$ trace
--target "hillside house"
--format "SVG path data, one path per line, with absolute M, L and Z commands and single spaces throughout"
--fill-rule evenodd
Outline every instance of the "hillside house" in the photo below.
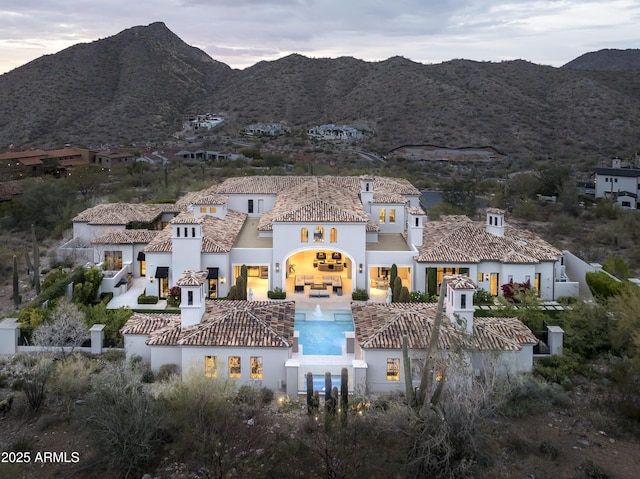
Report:
M 609 198 L 616 201 L 621 208 L 628 209 L 638 209 L 638 194 L 640 194 L 640 168 L 627 167 L 623 167 L 620 159 L 613 159 L 611 168 L 596 168 L 594 175 L 595 177 L 595 198 Z
M 330 141 L 351 141 L 361 139 L 365 137 L 364 133 L 357 129 L 349 126 L 340 126 L 332 124 L 325 124 L 323 125 L 315 126 L 308 129 L 307 134 L 308 137 L 318 139 Z

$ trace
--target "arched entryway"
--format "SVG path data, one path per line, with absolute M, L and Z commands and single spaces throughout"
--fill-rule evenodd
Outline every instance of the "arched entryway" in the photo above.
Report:
M 296 251 L 291 253 L 284 262 L 284 277 L 287 294 L 294 299 L 296 294 L 303 295 L 307 297 L 326 297 L 351 295 L 353 289 L 354 271 L 354 260 L 345 251 L 329 248 L 316 248 Z

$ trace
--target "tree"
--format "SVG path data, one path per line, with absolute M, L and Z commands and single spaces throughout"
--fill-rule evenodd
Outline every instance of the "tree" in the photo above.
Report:
M 74 167 L 73 171 L 69 173 L 66 181 L 71 189 L 79 192 L 85 200 L 104 183 L 104 174 L 98 166 L 88 164 Z
M 620 256 L 616 256 L 612 254 L 608 254 L 605 262 L 603 265 L 603 269 L 617 278 L 621 280 L 625 280 L 632 276 L 629 267 L 624 258 Z
M 33 337 L 34 344 L 48 348 L 54 349 L 59 348 L 64 356 L 68 348 L 72 352 L 75 348 L 81 346 L 84 341 L 90 337 L 89 332 L 85 322 L 83 313 L 79 310 L 77 306 L 64 299 L 58 303 L 51 313 L 49 322 L 43 323 L 34 330 Z

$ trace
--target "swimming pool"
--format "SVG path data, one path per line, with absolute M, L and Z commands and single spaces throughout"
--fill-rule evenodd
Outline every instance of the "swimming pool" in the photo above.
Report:
M 294 330 L 299 331 L 299 342 L 302 346 L 303 355 L 341 355 L 346 341 L 344 332 L 354 331 L 354 325 L 352 316 L 350 310 L 337 310 L 321 311 L 321 315 L 317 309 L 315 310 L 304 310 L 296 311 L 295 317 Z

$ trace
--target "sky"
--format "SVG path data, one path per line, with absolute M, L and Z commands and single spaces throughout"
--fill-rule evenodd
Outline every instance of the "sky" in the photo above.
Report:
M 522 59 L 543 65 L 560 66 L 585 53 L 606 48 L 640 48 L 640 0 L 513 0 L 509 2 L 489 0 L 101 0 L 3 0 L 0 4 L 0 73 L 4 73 L 44 55 L 55 53 L 75 44 L 90 42 L 114 35 L 127 28 L 161 21 L 185 42 L 202 49 L 213 58 L 234 68 L 243 69 L 262 60 L 275 60 L 295 52 L 313 58 L 349 56 L 368 61 L 381 61 L 393 56 L 402 56 L 417 62 L 428 64 L 463 58 L 472 60 L 497 62 L 507 60 Z

